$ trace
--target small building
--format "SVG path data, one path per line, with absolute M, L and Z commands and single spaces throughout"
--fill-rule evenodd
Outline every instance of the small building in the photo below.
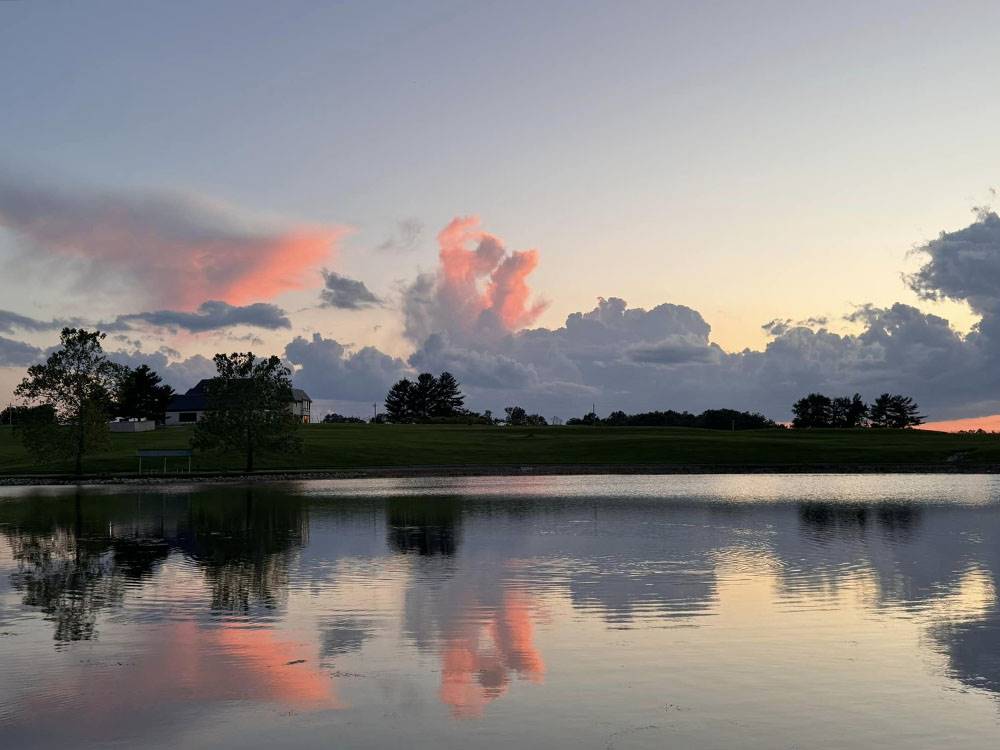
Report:
M 170 426 L 193 423 L 201 420 L 207 410 L 207 389 L 210 379 L 203 379 L 186 393 L 174 395 L 167 404 L 165 424 Z M 311 419 L 311 399 L 305 391 L 297 388 L 292 388 L 292 399 L 289 403 L 289 408 L 292 414 L 304 423 L 309 423 Z

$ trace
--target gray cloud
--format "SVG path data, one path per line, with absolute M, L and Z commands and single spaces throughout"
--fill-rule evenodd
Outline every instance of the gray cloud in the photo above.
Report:
M 112 323 L 103 326 L 105 330 L 132 329 L 137 323 L 172 330 L 184 330 L 195 333 L 229 328 L 242 325 L 272 330 L 290 328 L 291 324 L 284 311 L 276 305 L 268 303 L 255 303 L 244 306 L 233 306 L 221 301 L 206 301 L 199 306 L 196 312 L 165 310 L 124 315 L 120 316 Z
M 55 319 L 46 321 L 26 316 L 8 310 L 0 310 L 0 332 L 10 333 L 17 329 L 30 332 L 40 332 L 54 330 L 59 330 L 67 326 L 79 325 L 79 319 L 63 320 Z
M 976 222 L 965 228 L 954 232 L 942 232 L 939 237 L 918 248 L 916 252 L 927 256 L 927 262 L 916 272 L 906 277 L 907 283 L 923 298 L 933 300 L 947 298 L 968 302 L 974 311 L 983 315 L 994 315 L 1000 312 L 1000 218 L 994 212 L 980 211 Z
M 0 366 L 9 367 L 23 367 L 34 363 L 42 356 L 42 350 L 27 343 L 10 339 L 0 336 Z
M 394 232 L 378 245 L 377 249 L 381 251 L 408 252 L 415 249 L 424 230 L 424 224 L 417 218 L 406 218 L 398 221 Z
M 362 281 L 352 279 L 337 273 L 323 269 L 325 285 L 320 294 L 323 307 L 330 307 L 355 310 L 379 305 L 383 303 L 376 295 L 372 293 Z
M 332 339 L 326 339 L 315 333 L 310 341 L 298 336 L 285 347 L 285 357 L 295 368 L 294 379 L 296 386 L 305 389 L 313 399 L 332 399 L 371 403 L 382 401 L 389 387 L 396 381 L 410 372 L 403 360 L 385 354 L 373 347 L 364 347 L 354 352 L 349 351 L 348 347 Z
M 192 387 L 201 379 L 213 377 L 217 374 L 216 368 L 211 359 L 201 355 L 194 355 L 188 358 L 178 359 L 178 353 L 168 347 L 164 347 L 154 352 L 130 351 L 110 351 L 107 356 L 110 360 L 134 368 L 144 364 L 148 365 L 162 377 L 164 381 L 177 391 L 182 393 Z

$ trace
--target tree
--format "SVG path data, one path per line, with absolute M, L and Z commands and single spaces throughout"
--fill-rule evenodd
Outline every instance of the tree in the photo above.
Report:
M 847 427 L 854 428 L 867 426 L 869 411 L 869 407 L 858 393 L 855 393 L 851 400 L 851 404 L 848 410 L 847 417 Z
M 420 373 L 411 392 L 410 410 L 414 420 L 422 422 L 427 421 L 436 411 L 436 401 L 438 389 L 438 380 L 429 373 Z
M 465 416 L 469 414 L 464 408 L 464 396 L 461 392 L 459 383 L 450 373 L 444 371 L 438 379 L 429 373 L 421 373 L 414 382 L 404 378 L 393 385 L 385 399 L 385 408 L 390 420 L 397 423 L 424 422 Z
M 385 412 L 392 423 L 405 423 L 413 421 L 413 416 L 411 408 L 414 383 L 408 379 L 404 378 L 396 382 L 389 391 L 384 401 Z
M 903 429 L 919 425 L 924 422 L 924 417 L 919 414 L 919 407 L 911 397 L 895 394 L 883 393 L 873 403 L 870 410 L 870 422 L 873 427 Z
M 434 416 L 454 416 L 460 414 L 464 411 L 464 396 L 461 392 L 459 383 L 453 375 L 446 371 L 437 378 L 437 384 L 434 402 Z
M 832 404 L 831 399 L 824 395 L 817 393 L 812 393 L 793 404 L 792 410 L 794 415 L 792 425 L 797 428 L 815 428 L 830 427 L 832 423 Z
M 511 407 L 505 407 L 506 421 L 507 425 L 512 426 L 521 426 L 526 423 L 527 415 L 526 411 L 522 407 L 516 406 Z
M 121 417 L 136 417 L 161 422 L 165 420 L 166 406 L 174 392 L 172 387 L 162 384 L 162 378 L 144 364 L 134 370 L 125 369 L 118 385 L 115 401 L 115 415 Z
M 506 418 L 505 421 L 508 426 L 547 426 L 548 422 L 544 417 L 538 414 L 528 414 L 521 406 L 505 407 Z
M 292 400 L 291 373 L 276 356 L 258 360 L 252 352 L 214 355 L 218 375 L 206 385 L 207 408 L 204 418 L 196 424 L 193 445 L 198 449 L 239 451 L 245 456 L 245 471 L 253 471 L 256 454 L 262 450 L 291 452 L 301 449 L 301 437 L 297 434 L 301 423 L 292 413 L 289 407 Z
M 56 422 L 55 410 L 51 404 L 41 404 L 36 406 L 11 405 L 0 411 L 0 425 L 11 425 L 17 427 L 40 422 L 52 423 Z
M 104 354 L 101 342 L 106 336 L 101 332 L 65 327 L 60 333 L 60 347 L 49 355 L 45 363 L 31 366 L 26 376 L 14 391 L 17 396 L 33 403 L 50 405 L 55 412 L 55 421 L 41 420 L 33 421 L 23 432 L 26 448 L 37 460 L 72 459 L 76 474 L 82 473 L 82 461 L 86 454 L 106 447 L 111 443 L 107 421 L 112 405 L 112 394 L 121 374 L 121 367 L 109 361 Z
M 353 416 L 346 416 L 336 413 L 328 413 L 322 418 L 322 423 L 327 424 L 341 424 L 345 423 L 356 424 L 364 424 L 366 420 Z

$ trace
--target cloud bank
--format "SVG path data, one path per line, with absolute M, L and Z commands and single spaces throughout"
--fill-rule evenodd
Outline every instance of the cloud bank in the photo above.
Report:
M 20 263 L 58 262 L 61 274 L 69 270 L 82 290 L 113 279 L 119 290 L 130 287 L 157 306 L 190 310 L 206 299 L 238 305 L 269 299 L 285 291 L 302 288 L 310 282 L 312 272 L 328 258 L 344 229 L 337 227 L 295 226 L 267 226 L 232 208 L 188 195 L 170 192 L 109 190 L 49 185 L 22 180 L 0 173 L 0 226 L 14 235 L 23 251 Z
M 737 408 L 760 411 L 776 419 L 788 418 L 793 401 L 813 389 L 839 395 L 857 391 L 870 398 L 886 390 L 912 394 L 932 419 L 952 419 L 1000 412 L 1000 217 L 984 212 L 968 227 L 941 235 L 918 250 L 926 262 L 906 281 L 925 299 L 948 298 L 967 302 L 982 318 L 968 336 L 960 335 L 946 319 L 900 302 L 886 307 L 862 305 L 844 317 L 858 327 L 856 334 L 830 331 L 826 318 L 778 319 L 764 325 L 771 338 L 764 349 L 727 352 L 711 341 L 711 326 L 696 309 L 667 302 L 648 309 L 631 307 L 620 297 L 600 298 L 592 309 L 573 313 L 557 328 L 530 328 L 545 304 L 533 298 L 527 281 L 538 260 L 537 251 L 509 252 L 498 238 L 481 230 L 475 218 L 457 218 L 439 233 L 439 266 L 435 272 L 422 274 L 403 290 L 400 311 L 405 334 L 414 349 L 405 361 L 368 346 L 358 348 L 321 334 L 295 338 L 285 347 L 284 358 L 293 367 L 295 383 L 317 399 L 368 404 L 381 401 L 394 380 L 422 371 L 450 371 L 462 382 L 470 408 L 499 410 L 515 403 L 548 416 L 581 415 L 595 405 L 602 415 L 614 410 Z M 278 329 L 288 322 L 280 308 L 263 304 L 237 307 L 214 301 L 189 314 L 165 311 L 130 316 L 135 324 L 174 326 L 194 331 L 241 324 Z M 179 390 L 213 373 L 210 360 L 164 352 L 114 355 L 131 363 L 148 362 Z M 28 344 L 0 338 L 0 356 L 6 362 L 24 364 L 40 351 Z M 40 331 L 53 324 L 8 314 L 0 317 L 0 330 Z M 327 274 L 346 299 L 363 298 L 367 287 L 353 280 Z

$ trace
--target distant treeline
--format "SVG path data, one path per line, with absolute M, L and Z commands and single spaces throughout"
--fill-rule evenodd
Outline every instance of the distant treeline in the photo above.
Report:
M 709 409 L 697 415 L 686 411 L 680 412 L 672 410 L 627 414 L 622 411 L 615 411 L 602 419 L 592 412 L 580 418 L 572 418 L 566 421 L 567 425 L 631 426 L 636 427 L 687 427 L 720 430 L 740 430 L 773 428 L 780 427 L 774 421 L 761 414 L 730 409 Z

